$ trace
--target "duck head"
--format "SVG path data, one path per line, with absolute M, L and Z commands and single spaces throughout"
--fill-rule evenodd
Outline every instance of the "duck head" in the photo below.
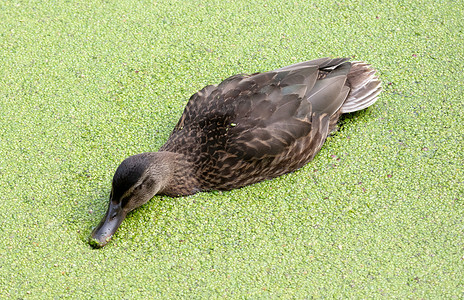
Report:
M 170 174 L 169 161 L 163 153 L 153 153 L 143 153 L 129 157 L 123 161 L 117 169 L 113 178 L 111 194 L 109 199 L 108 210 L 98 226 L 93 230 L 89 239 L 89 244 L 95 248 L 99 248 L 105 246 L 109 241 L 120 225 L 128 213 L 146 203 L 155 195 L 162 190 L 170 178 Z

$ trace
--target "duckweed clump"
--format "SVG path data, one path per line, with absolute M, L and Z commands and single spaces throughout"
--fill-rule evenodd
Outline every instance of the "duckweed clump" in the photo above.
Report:
M 378 3 L 351 1 L 340 2 L 264 1 L 206 2 L 132 1 L 63 3 L 6 1 L 2 6 L 0 61 L 0 250 L 0 295 L 9 298 L 87 298 L 92 294 L 104 298 L 190 297 L 268 298 L 282 297 L 365 298 L 461 298 L 464 292 L 463 207 L 464 188 L 462 119 L 464 87 L 462 4 L 431 1 Z M 128 216 L 109 245 L 97 251 L 88 246 L 88 234 L 105 213 L 113 172 L 125 156 L 158 149 L 165 141 L 191 95 L 205 85 L 217 83 L 230 75 L 270 70 L 296 62 L 325 56 L 353 56 L 355 60 L 367 61 L 378 70 L 385 90 L 376 104 L 365 111 L 348 115 L 312 163 L 294 173 L 230 192 L 200 194 L 178 198 L 158 197 Z

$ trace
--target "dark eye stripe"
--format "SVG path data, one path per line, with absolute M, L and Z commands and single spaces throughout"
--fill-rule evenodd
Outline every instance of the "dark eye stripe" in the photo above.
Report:
M 148 185 L 153 183 L 152 179 L 151 179 L 147 177 L 138 185 L 134 187 L 131 193 L 121 198 L 121 206 L 124 207 L 128 203 L 130 199 L 133 195 L 133 192 L 138 190 L 142 188 L 148 184 Z M 112 196 L 113 190 L 111 193 L 111 198 Z
M 146 186 L 148 181 L 151 181 L 151 179 L 147 177 L 147 178 L 144 179 L 139 185 L 134 188 L 134 190 L 136 190 L 140 189 L 144 186 Z
M 148 177 L 147 177 L 142 181 L 141 186 L 146 184 L 148 180 L 149 181 L 152 180 Z
M 130 194 L 129 196 L 126 196 L 121 199 L 121 207 L 125 207 L 128 202 L 130 198 Z

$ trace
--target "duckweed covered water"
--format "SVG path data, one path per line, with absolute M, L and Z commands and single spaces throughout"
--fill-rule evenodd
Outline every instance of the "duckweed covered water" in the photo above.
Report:
M 0 295 L 7 298 L 109 297 L 114 298 L 178 297 L 283 298 L 323 297 L 376 298 L 460 298 L 464 296 L 463 126 L 462 122 L 464 82 L 462 5 L 452 2 L 421 1 L 381 2 L 236 1 L 232 3 L 151 1 L 81 2 L 6 1 L 2 3 L 0 65 Z M 94 251 L 88 244 L 89 233 L 105 213 L 113 172 L 125 156 L 158 149 L 166 140 L 191 94 L 208 84 L 216 83 L 233 74 L 270 70 L 296 62 L 325 56 L 349 56 L 369 62 L 378 69 L 385 88 L 379 101 L 368 110 L 348 115 L 313 162 L 293 174 L 230 192 L 206 193 L 180 198 L 156 197 L 142 208 L 130 214 L 107 247 Z

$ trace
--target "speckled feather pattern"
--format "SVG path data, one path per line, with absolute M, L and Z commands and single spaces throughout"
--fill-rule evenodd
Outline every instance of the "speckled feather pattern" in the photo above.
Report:
M 270 72 L 247 75 L 234 75 L 216 86 L 212 85 L 207 86 L 191 97 L 179 121 L 167 141 L 160 150 L 178 154 L 177 163 L 185 165 L 175 174 L 172 185 L 163 193 L 174 195 L 191 194 L 201 190 L 228 190 L 241 187 L 297 170 L 315 157 L 329 134 L 334 129 L 346 105 L 350 111 L 360 110 L 374 103 L 380 90 L 380 82 L 369 65 L 356 62 L 352 63 L 343 58 L 335 59 L 324 58 L 288 66 Z

